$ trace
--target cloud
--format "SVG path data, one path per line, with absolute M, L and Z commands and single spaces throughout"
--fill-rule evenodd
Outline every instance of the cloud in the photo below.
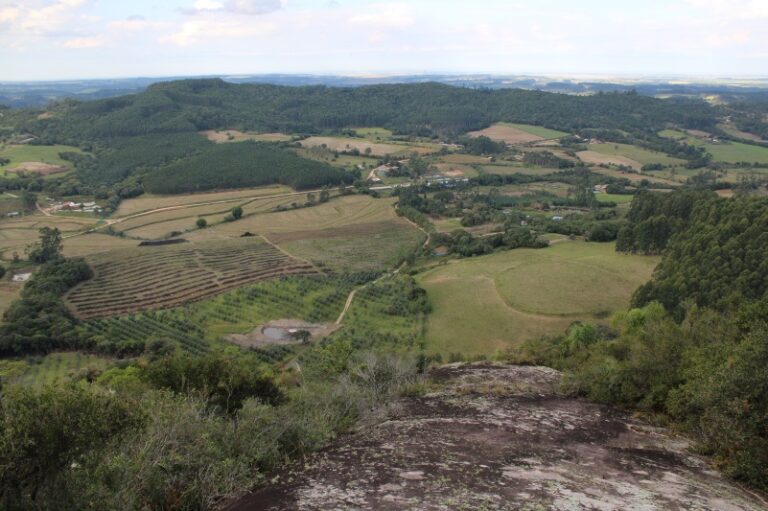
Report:
M 217 10 L 223 8 L 224 4 L 221 2 L 213 0 L 197 0 L 194 5 L 194 9 L 198 11 L 213 10 Z
M 66 40 L 63 44 L 64 47 L 74 49 L 83 49 L 94 48 L 102 46 L 106 44 L 106 40 L 101 37 L 85 37 L 81 38 L 77 38 Z
M 229 17 L 221 19 L 208 19 L 202 18 L 185 22 L 177 32 L 161 38 L 160 42 L 173 44 L 179 46 L 187 46 L 203 42 L 214 43 L 223 39 L 256 37 L 276 32 L 278 28 L 278 24 L 271 22 L 257 22 Z
M 350 24 L 378 28 L 403 28 L 414 24 L 415 20 L 409 5 L 404 3 L 386 3 L 382 4 L 373 4 L 368 7 L 365 12 L 351 16 L 348 20 Z
M 743 19 L 768 18 L 768 2 L 765 0 L 684 0 L 688 5 L 700 9 L 716 16 L 721 19 Z

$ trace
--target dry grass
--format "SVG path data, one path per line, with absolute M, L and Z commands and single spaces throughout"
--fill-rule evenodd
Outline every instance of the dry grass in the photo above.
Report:
M 319 147 L 324 146 L 333 151 L 337 151 L 341 152 L 356 149 L 362 154 L 366 154 L 366 150 L 370 148 L 370 154 L 375 156 L 394 155 L 399 155 L 406 156 L 415 152 L 422 155 L 434 153 L 439 150 L 438 146 L 431 144 L 401 144 L 372 142 L 368 140 L 342 137 L 330 137 L 312 136 L 300 142 L 303 147 Z
M 293 210 L 255 215 L 233 222 L 224 223 L 205 229 L 194 232 L 185 237 L 190 240 L 224 239 L 241 236 L 245 231 L 257 234 L 269 234 L 335 228 L 353 224 L 377 222 L 396 219 L 397 217 L 392 206 L 395 199 L 374 199 L 365 195 L 350 195 L 332 199 L 331 201 L 317 206 Z
M 210 130 L 199 133 L 215 143 L 240 142 L 250 140 L 268 142 L 280 142 L 292 140 L 292 136 L 281 133 L 263 133 L 243 132 L 231 129 L 218 131 Z
M 540 136 L 532 134 L 507 124 L 495 124 L 482 130 L 469 132 L 468 135 L 474 137 L 485 136 L 493 140 L 505 142 L 510 145 L 518 145 L 541 141 L 545 139 Z
M 9 168 L 7 172 L 16 173 L 23 172 L 37 174 L 44 176 L 53 174 L 66 172 L 70 169 L 62 165 L 56 165 L 40 162 L 21 162 L 13 168 Z
M 577 153 L 578 157 L 585 163 L 593 165 L 621 165 L 629 167 L 637 171 L 641 171 L 642 164 L 636 161 L 626 157 L 618 155 L 609 155 L 590 150 L 585 151 L 581 151 Z
M 274 185 L 256 188 L 215 192 L 190 194 L 166 196 L 159 196 L 146 194 L 136 198 L 123 201 L 114 216 L 121 217 L 161 208 L 217 201 L 242 199 L 278 194 L 290 193 L 292 189 L 279 185 Z

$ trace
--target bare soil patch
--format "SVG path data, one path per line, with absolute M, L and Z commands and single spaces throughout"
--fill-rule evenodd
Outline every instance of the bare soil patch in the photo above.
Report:
M 281 133 L 263 133 L 243 132 L 236 130 L 222 130 L 218 131 L 212 130 L 206 130 L 199 133 L 215 143 L 239 142 L 249 140 L 269 142 L 278 142 L 289 141 L 293 138 L 289 135 Z
M 422 396 L 403 398 L 381 412 L 379 420 L 271 478 L 270 485 L 231 504 L 231 511 L 349 509 L 366 510 L 446 510 L 451 509 L 546 510 L 621 510 L 634 509 L 765 510 L 764 503 L 709 468 L 705 460 L 689 453 L 685 441 L 608 407 L 558 394 L 560 373 L 548 368 L 479 363 L 451 365 L 431 372 L 431 388 L 439 389 Z
M 418 145 L 414 145 L 379 143 L 372 142 L 364 139 L 360 139 L 337 137 L 332 137 L 312 136 L 300 142 L 303 147 L 313 147 L 326 146 L 329 150 L 342 152 L 356 149 L 362 154 L 366 154 L 366 150 L 370 149 L 370 155 L 377 156 L 400 154 L 404 155 L 412 153 L 427 154 L 437 151 L 431 148 Z
M 46 175 L 64 172 L 69 170 L 66 166 L 56 165 L 40 162 L 23 162 L 13 168 L 8 169 L 9 172 L 17 173 L 21 172 L 36 173 L 34 174 Z
M 485 136 L 493 140 L 502 141 L 511 145 L 516 145 L 542 141 L 544 138 L 524 131 L 508 125 L 500 124 L 496 124 L 482 130 L 470 132 L 467 135 L 474 137 Z
M 302 342 L 299 333 L 303 331 L 309 332 L 308 342 L 316 341 L 326 337 L 338 329 L 341 325 L 331 324 L 311 323 L 296 319 L 282 319 L 271 321 L 257 327 L 248 334 L 229 334 L 225 340 L 246 348 L 277 344 L 298 344 Z

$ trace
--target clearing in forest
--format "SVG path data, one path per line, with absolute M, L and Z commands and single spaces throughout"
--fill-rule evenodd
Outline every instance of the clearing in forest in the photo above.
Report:
M 504 349 L 531 338 L 561 334 L 574 320 L 595 320 L 627 306 L 631 295 L 638 286 L 647 281 L 658 261 L 655 257 L 618 254 L 613 243 L 563 242 L 544 249 L 517 249 L 475 258 L 454 261 L 426 272 L 416 278 L 427 291 L 434 310 L 428 318 L 427 351 L 439 353 L 491 354 L 498 349 Z
M 357 150 L 362 154 L 369 154 L 375 156 L 383 156 L 387 155 L 402 156 L 408 156 L 415 152 L 422 155 L 436 152 L 439 150 L 439 146 L 432 144 L 419 143 L 409 144 L 403 144 L 372 142 L 368 140 L 354 138 L 340 137 L 334 137 L 314 136 L 303 140 L 299 143 L 304 147 L 325 147 L 330 150 L 341 152 Z
M 293 258 L 257 237 L 196 244 L 184 243 L 169 246 L 141 247 L 110 252 L 89 257 L 88 261 L 94 271 L 94 277 L 73 288 L 66 296 L 67 304 L 77 316 L 84 319 L 129 313 L 144 310 L 170 307 L 212 296 L 242 285 L 281 276 L 317 273 L 316 268 L 306 262 Z
M 11 179 L 21 172 L 29 174 L 38 174 L 42 176 L 53 176 L 73 169 L 72 163 L 61 158 L 60 154 L 69 152 L 82 153 L 80 149 L 76 147 L 63 145 L 9 145 L 0 147 L 0 157 L 11 161 L 4 166 L 0 167 L 0 175 Z
M 560 138 L 567 135 L 567 133 L 536 126 L 507 123 L 496 123 L 482 130 L 473 131 L 468 133 L 469 136 L 474 137 L 485 136 L 493 140 L 504 142 L 510 145 L 517 145 L 538 142 L 543 140 Z
M 244 132 L 232 129 L 226 130 L 206 130 L 199 133 L 215 143 L 240 142 L 248 140 L 267 142 L 282 142 L 292 140 L 292 136 L 282 133 L 264 133 Z

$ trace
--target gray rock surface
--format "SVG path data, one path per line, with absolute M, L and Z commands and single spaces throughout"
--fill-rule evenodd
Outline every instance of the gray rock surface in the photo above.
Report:
M 705 460 L 688 452 L 685 441 L 610 408 L 557 394 L 560 373 L 548 368 L 479 363 L 449 365 L 433 371 L 430 378 L 440 390 L 421 396 L 400 399 L 381 421 L 344 438 L 277 476 L 276 483 L 239 499 L 229 508 L 234 511 L 345 510 L 685 510 L 727 511 L 768 509 L 762 498 L 739 487 L 708 467 Z

